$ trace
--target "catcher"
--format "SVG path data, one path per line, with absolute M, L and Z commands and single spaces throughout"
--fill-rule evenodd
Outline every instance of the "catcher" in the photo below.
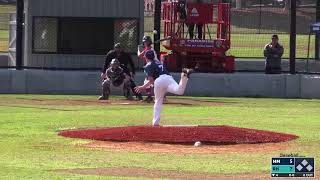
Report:
M 120 63 L 117 59 L 113 59 L 110 64 L 109 68 L 104 72 L 101 75 L 102 80 L 103 78 L 102 87 L 102 95 L 97 99 L 100 100 L 107 100 L 109 99 L 110 91 L 110 86 L 111 84 L 116 87 L 121 87 L 122 85 L 124 96 L 125 96 L 127 100 L 132 100 L 133 98 L 130 93 L 130 75 L 127 74 L 124 69 L 120 67 Z

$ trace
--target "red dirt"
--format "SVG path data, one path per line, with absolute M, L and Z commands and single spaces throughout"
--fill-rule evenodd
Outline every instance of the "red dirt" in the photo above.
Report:
M 159 153 L 182 154 L 216 154 L 245 153 L 268 152 L 275 152 L 279 151 L 280 152 L 292 148 L 291 143 L 278 143 L 256 144 L 248 144 L 226 145 L 221 145 L 217 146 L 211 145 L 203 145 L 199 148 L 194 146 L 178 144 L 166 144 L 154 143 L 132 142 L 120 142 L 114 143 L 116 142 L 102 141 L 93 141 L 86 144 L 81 144 L 80 146 L 89 148 L 98 149 L 115 152 L 124 152 L 122 151 L 131 152 Z
M 58 134 L 65 137 L 88 139 L 104 141 L 132 142 L 155 142 L 160 143 L 183 144 L 192 144 L 197 141 L 207 144 L 216 144 L 220 145 L 231 144 L 246 144 L 269 143 L 273 143 L 289 141 L 298 138 L 298 136 L 274 132 L 250 129 L 241 128 L 226 126 L 199 126 L 189 127 L 185 126 L 167 127 L 159 126 L 161 127 L 141 126 L 133 126 L 129 127 L 118 127 L 112 128 L 90 129 L 63 131 Z

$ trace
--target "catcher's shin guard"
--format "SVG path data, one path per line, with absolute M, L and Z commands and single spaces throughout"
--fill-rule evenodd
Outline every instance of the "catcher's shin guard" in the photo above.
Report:
M 104 80 L 102 84 L 102 95 L 104 95 L 109 96 L 110 92 L 110 81 L 108 80 Z
M 110 84 L 109 80 L 104 80 L 102 84 L 102 98 L 100 99 L 108 99 L 109 98 L 110 90 Z

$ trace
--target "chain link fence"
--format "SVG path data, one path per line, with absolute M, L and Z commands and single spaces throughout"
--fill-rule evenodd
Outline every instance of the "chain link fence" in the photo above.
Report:
M 115 21 L 115 27 L 114 36 L 115 42 L 117 42 L 121 43 L 122 47 L 127 50 L 127 51 L 132 53 L 136 52 L 137 48 L 138 38 L 139 34 L 138 27 L 138 20 L 136 19 L 120 19 Z
M 239 59 L 264 59 L 263 54 L 263 49 L 266 44 L 270 42 L 272 34 L 279 34 L 280 42 L 284 47 L 284 59 L 289 58 L 290 26 L 290 10 L 286 2 L 291 0 L 226 0 L 232 4 L 231 15 L 232 32 L 231 35 L 231 48 L 228 52 L 229 55 L 235 56 Z M 37 26 L 34 27 L 33 44 L 33 51 L 39 53 L 50 53 L 69 52 L 67 48 L 99 49 L 95 47 L 81 47 L 76 38 L 69 40 L 59 38 L 62 35 L 58 33 L 59 29 L 56 24 L 59 24 L 58 19 L 47 21 L 39 19 L 35 19 Z M 139 36 L 138 19 L 116 19 L 112 21 L 111 28 L 106 28 L 111 36 L 105 37 L 102 35 L 98 38 L 89 38 L 85 44 L 101 44 L 102 55 L 108 49 L 112 48 L 114 42 L 119 42 L 123 45 L 125 49 L 132 53 L 136 52 L 136 44 L 140 41 Z M 308 54 L 308 41 L 309 25 L 316 22 L 316 0 L 297 0 L 298 5 L 297 10 L 297 49 L 296 53 L 297 59 L 306 59 Z M 15 5 L 0 4 L 0 55 L 3 54 L 7 55 L 9 42 L 9 23 L 10 13 L 14 13 L 16 9 Z M 154 0 L 145 0 L 145 22 L 144 26 L 145 34 L 153 37 L 154 23 Z M 315 36 L 311 35 L 310 58 L 315 58 Z M 215 26 L 209 26 L 211 37 L 215 37 Z M 92 34 L 89 28 L 84 27 L 79 34 L 83 31 L 88 31 L 83 33 L 88 34 Z M 103 42 L 111 42 L 108 44 L 103 44 Z M 167 51 L 162 47 L 161 51 Z M 0 67 L 2 61 L 0 56 Z M 63 33 L 70 33 L 67 30 Z M 221 0 L 211 0 L 217 2 Z M 85 62 L 83 66 L 88 66 Z M 83 25 L 78 23 L 77 26 Z
M 289 58 L 290 26 L 290 10 L 287 3 L 287 0 L 228 0 L 232 4 L 231 15 L 232 32 L 231 35 L 231 48 L 228 53 L 237 57 L 246 59 L 250 58 L 259 59 L 263 58 L 263 49 L 265 45 L 271 41 L 271 37 L 274 33 L 279 35 L 280 42 L 284 47 L 285 50 L 283 58 Z M 297 59 L 303 59 L 307 58 L 308 50 L 308 37 L 310 24 L 317 22 L 316 21 L 316 0 L 299 0 L 297 9 L 297 51 L 296 53 Z M 153 14 L 149 11 L 145 13 L 145 34 L 152 34 L 153 28 Z M 311 35 L 310 57 L 314 59 L 315 49 L 315 36 Z M 211 36 L 215 38 L 215 28 L 209 25 Z M 217 0 L 213 0 L 213 2 L 217 2 Z
M 15 5 L 11 5 L 3 4 L 0 3 L 0 53 L 8 52 L 9 38 L 9 29 L 10 13 L 14 13 L 16 9 Z
M 10 16 L 10 14 L 15 12 L 16 8 L 16 6 L 14 5 L 5 4 L 0 2 L 0 67 L 3 66 L 8 66 L 9 60 L 8 61 L 9 42 Z

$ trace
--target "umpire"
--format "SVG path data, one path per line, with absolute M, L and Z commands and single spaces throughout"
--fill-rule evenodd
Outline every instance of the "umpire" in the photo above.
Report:
M 122 48 L 120 43 L 116 43 L 114 46 L 114 49 L 109 51 L 106 56 L 104 65 L 102 71 L 102 72 L 106 72 L 110 64 L 110 63 L 113 59 L 117 59 L 120 63 L 121 66 L 127 74 L 131 77 L 130 81 L 132 91 L 139 100 L 141 100 L 143 99 L 141 94 L 134 91 L 134 89 L 136 86 L 134 81 L 133 80 L 135 73 L 135 67 L 132 59 L 130 54 L 124 51 L 124 49 Z

